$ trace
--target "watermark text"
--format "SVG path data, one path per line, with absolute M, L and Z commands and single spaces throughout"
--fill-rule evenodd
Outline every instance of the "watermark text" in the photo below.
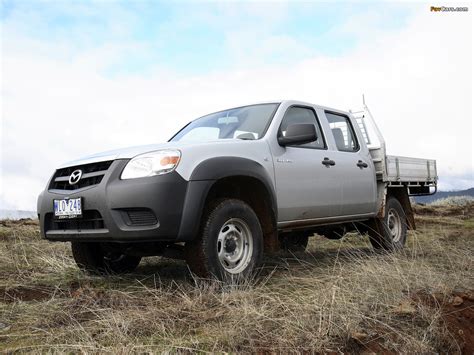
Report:
M 468 7 L 449 7 L 441 6 L 439 7 L 435 6 L 431 6 L 430 9 L 431 12 L 466 12 L 468 11 Z

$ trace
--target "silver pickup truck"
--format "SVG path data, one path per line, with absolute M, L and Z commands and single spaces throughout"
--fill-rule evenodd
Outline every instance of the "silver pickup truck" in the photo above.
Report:
M 304 250 L 310 236 L 317 233 L 334 240 L 355 229 L 368 234 L 374 248 L 389 251 L 404 247 L 408 230 L 415 227 L 409 196 L 434 193 L 437 183 L 436 161 L 386 155 L 384 140 L 365 104 L 363 111 L 353 113 L 303 102 L 287 101 L 262 103 L 233 108 L 203 116 L 187 124 L 166 143 L 117 150 L 91 156 L 59 166 L 38 199 L 38 211 L 42 234 L 47 240 L 71 242 L 74 259 L 82 269 L 92 272 L 129 272 L 135 269 L 143 256 L 184 257 L 192 271 L 199 276 L 238 280 L 249 276 L 261 262 L 263 254 L 283 248 L 291 251 Z

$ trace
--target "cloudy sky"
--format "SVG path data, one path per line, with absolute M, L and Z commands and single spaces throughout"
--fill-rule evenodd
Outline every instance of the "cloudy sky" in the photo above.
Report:
M 433 2 L 400 3 L 374 2 L 333 3 L 305 2 L 230 2 L 220 3 L 133 1 L 122 2 L 18 1 L 1 0 L 1 161 L 0 208 L 35 210 L 37 196 L 58 164 L 89 154 L 122 147 L 165 141 L 191 119 L 212 111 L 249 102 L 286 98 L 302 100 L 343 109 L 360 109 L 362 93 L 386 138 L 389 154 L 437 158 L 441 190 L 474 187 L 473 166 L 472 51 L 472 5 L 467 13 L 430 12 Z M 464 4 L 444 1 L 438 5 L 459 6 Z

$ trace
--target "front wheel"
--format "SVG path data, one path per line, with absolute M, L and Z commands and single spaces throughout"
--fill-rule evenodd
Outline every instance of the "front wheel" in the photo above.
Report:
M 141 257 L 122 254 L 117 250 L 109 248 L 104 248 L 101 243 L 81 242 L 71 242 L 73 256 L 77 265 L 83 270 L 93 274 L 105 274 L 109 273 L 114 274 L 126 273 L 135 270 L 141 261 Z
M 387 201 L 385 208 L 385 215 L 383 219 L 374 219 L 373 222 L 368 231 L 371 243 L 374 249 L 380 249 L 388 251 L 393 251 L 402 249 L 405 244 L 407 236 L 407 218 L 402 206 L 396 198 L 390 197 Z
M 191 271 L 201 277 L 214 277 L 223 281 L 242 281 L 249 277 L 262 260 L 263 248 L 263 238 L 261 226 L 257 216 L 250 206 L 241 200 L 233 199 L 217 200 L 204 217 L 200 235 L 196 240 L 186 243 L 185 249 L 186 259 Z

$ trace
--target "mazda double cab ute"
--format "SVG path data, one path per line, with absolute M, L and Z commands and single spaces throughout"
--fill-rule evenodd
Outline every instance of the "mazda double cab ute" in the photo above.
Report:
M 274 252 L 281 248 L 292 251 L 303 251 L 314 232 L 334 240 L 355 229 L 368 234 L 374 249 L 391 251 L 403 248 L 407 237 L 407 230 L 415 227 L 409 196 L 434 193 L 437 183 L 436 161 L 386 155 L 385 142 L 367 107 L 358 112 L 344 111 L 303 102 L 288 100 L 262 103 L 228 109 L 201 117 L 187 124 L 166 143 L 129 148 L 93 155 L 59 166 L 38 199 L 37 209 L 43 237 L 51 241 L 71 242 L 73 257 L 80 268 L 95 273 L 120 273 L 133 271 L 145 255 L 185 258 L 192 272 L 200 277 L 215 278 L 225 281 L 245 279 L 254 272 L 261 262 L 264 253 Z

